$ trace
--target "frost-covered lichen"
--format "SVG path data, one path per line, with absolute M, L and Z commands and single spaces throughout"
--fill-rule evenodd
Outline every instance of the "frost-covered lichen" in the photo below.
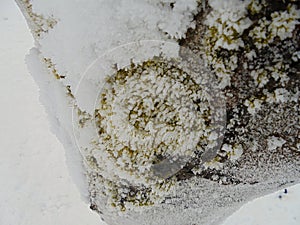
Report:
M 44 58 L 44 62 L 49 70 L 50 73 L 53 74 L 56 79 L 61 80 L 59 79 L 63 79 L 66 77 L 63 75 L 58 74 L 57 69 L 56 69 L 54 64 L 52 63 L 51 59 L 47 58 Z
M 214 119 L 214 104 L 210 102 L 210 96 L 199 81 L 193 79 L 193 76 L 187 73 L 182 69 L 177 67 L 177 61 L 164 60 L 155 58 L 136 65 L 132 63 L 130 67 L 118 70 L 115 75 L 107 79 L 107 83 L 101 91 L 95 113 L 96 125 L 99 137 L 97 141 L 97 147 L 92 153 L 98 165 L 102 162 L 96 157 L 102 155 L 111 167 L 117 169 L 118 173 L 109 172 L 117 178 L 109 180 L 119 188 L 107 185 L 106 189 L 110 187 L 112 195 L 110 200 L 114 206 L 122 206 L 123 211 L 130 204 L 144 205 L 144 201 L 152 204 L 162 198 L 166 193 L 170 193 L 170 187 L 177 180 L 176 176 L 186 164 L 192 161 L 197 161 L 197 166 L 202 164 L 202 156 L 207 150 L 215 147 L 219 134 L 216 133 L 216 127 L 213 123 Z M 129 183 L 122 188 L 129 191 L 131 185 L 138 191 L 129 198 L 123 190 L 118 197 L 120 190 L 119 179 L 126 179 Z M 138 193 L 143 190 L 147 194 L 146 198 L 139 199 Z M 126 197 L 121 197 L 123 192 Z
M 247 11 L 245 7 L 247 1 L 243 2 L 237 1 L 209 1 L 209 3 L 212 8 L 211 12 L 210 12 L 203 23 L 207 26 L 207 30 L 204 36 L 203 40 L 205 48 L 205 53 L 208 64 L 213 66 L 214 70 L 221 81 L 221 86 L 224 87 L 230 84 L 230 75 L 237 67 L 237 51 L 245 46 L 244 42 L 241 37 L 246 29 L 251 26 L 252 22 L 246 15 Z M 229 53 L 229 54 L 221 56 L 223 50 Z
M 283 41 L 292 37 L 297 24 L 299 24 L 300 12 L 295 4 L 281 3 L 274 3 L 274 7 L 271 2 L 254 0 L 250 1 L 243 1 L 236 0 L 232 1 L 225 1 L 221 3 L 217 1 L 208 1 L 211 7 L 211 11 L 203 21 L 206 26 L 206 30 L 203 36 L 203 44 L 206 58 L 208 65 L 212 66 L 220 80 L 222 87 L 230 85 L 230 75 L 236 71 L 241 60 L 246 57 L 252 60 L 253 56 L 257 60 L 262 48 L 272 46 L 279 41 Z M 281 76 L 282 80 L 287 79 L 285 73 L 287 65 L 275 66 L 267 68 L 256 68 L 256 70 L 251 71 L 254 78 L 260 87 L 264 86 L 267 82 L 269 78 L 267 76 L 268 71 L 272 71 L 273 76 Z M 280 5 L 281 10 L 274 10 L 276 4 Z M 246 61 L 243 66 L 247 67 L 248 65 Z M 275 73 L 279 69 L 281 73 Z M 279 61 L 273 61 L 278 63 L 283 62 Z M 292 53 L 296 56 L 296 53 Z
M 25 17 L 29 17 L 30 19 L 26 21 L 30 24 L 29 25 L 30 29 L 32 29 L 32 33 L 37 39 L 41 38 L 43 34 L 48 32 L 49 30 L 54 28 L 54 27 L 57 23 L 57 18 L 56 20 L 53 16 L 48 17 L 44 17 L 43 15 L 36 13 L 33 11 L 33 7 L 31 1 L 32 0 L 19 0 L 21 1 L 17 1 L 18 5 L 23 9 L 24 15 Z
M 65 144 L 71 143 L 73 152 L 75 145 L 69 136 L 75 135 L 84 162 L 89 188 L 91 208 L 101 214 L 108 223 L 129 225 L 136 224 L 146 225 L 153 224 L 206 224 L 217 223 L 243 203 L 253 198 L 300 180 L 300 156 L 299 107 L 300 89 L 299 68 L 300 50 L 299 7 L 296 1 L 246 0 L 198 1 L 198 9 L 195 1 L 174 0 L 150 1 L 131 0 L 122 5 L 111 1 L 47 1 L 33 1 L 36 8 L 32 8 L 28 1 L 21 1 L 26 15 L 37 30 L 33 29 L 39 49 L 35 53 L 45 67 L 51 81 L 42 83 L 41 87 L 54 94 L 44 94 L 51 99 L 47 103 Z M 116 46 L 146 39 L 179 42 L 181 59 L 198 73 L 190 73 L 168 59 L 145 57 L 129 57 L 125 51 L 116 50 Z M 95 76 L 81 76 L 90 63 L 110 48 L 116 54 L 100 65 L 94 65 L 91 71 Z M 127 63 L 132 59 L 133 64 L 127 67 L 117 64 L 113 73 L 102 73 L 105 66 L 113 67 L 120 57 Z M 227 111 L 226 124 L 219 121 L 211 121 L 212 117 L 224 117 L 213 110 L 217 105 Z M 218 82 L 213 85 L 218 91 L 209 92 L 210 78 L 200 85 L 198 79 L 216 76 Z M 58 25 L 49 32 L 52 25 L 44 27 L 45 18 L 52 17 L 53 12 Z M 218 94 L 224 92 L 226 106 L 218 101 Z M 74 104 L 73 122 L 69 117 L 70 103 Z M 32 10 L 44 9 L 39 18 L 32 14 Z M 89 105 L 95 98 L 95 92 L 100 93 L 94 108 Z M 186 49 L 191 50 L 197 57 L 185 56 Z M 215 130 L 213 126 L 226 127 L 224 138 L 220 128 Z M 110 74 L 104 87 L 102 77 Z M 207 149 L 212 149 L 213 154 L 206 156 Z M 131 53 L 137 49 L 126 48 Z M 70 11 L 65 5 L 72 6 Z
M 299 139 L 299 117 L 299 89 L 300 85 L 298 61 L 299 43 L 299 7 L 295 2 L 255 0 L 243 1 L 233 0 L 231 1 L 208 1 L 209 7 L 207 14 L 199 15 L 196 30 L 187 35 L 188 41 L 182 43 L 184 47 L 188 46 L 205 59 L 207 63 L 215 72 L 220 82 L 220 86 L 225 88 L 227 111 L 227 122 L 224 142 L 216 157 L 209 162 L 205 163 L 205 170 L 192 169 L 197 175 L 218 181 L 227 174 L 229 180 L 233 177 L 232 183 L 247 182 L 251 183 L 261 181 L 261 177 L 247 174 L 242 168 L 256 167 L 255 159 L 260 158 L 262 162 L 257 170 L 262 174 L 267 173 L 276 163 L 278 168 L 286 162 L 274 159 L 282 155 L 294 155 L 287 158 L 290 165 L 296 166 L 300 157 L 295 153 Z M 238 146 L 241 151 L 232 158 L 230 153 L 234 151 L 234 146 Z M 266 162 L 269 157 L 275 160 L 270 163 Z
M 270 14 L 271 19 L 264 17 L 259 20 L 257 25 L 249 32 L 249 36 L 252 38 L 253 42 L 258 49 L 260 49 L 267 46 L 274 41 L 274 38 L 278 37 L 282 41 L 287 38 L 291 38 L 296 25 L 300 23 L 297 19 L 300 19 L 300 10 L 297 10 L 295 5 L 288 4 L 286 11 L 276 11 Z M 254 11 L 259 14 L 259 9 L 258 11 Z

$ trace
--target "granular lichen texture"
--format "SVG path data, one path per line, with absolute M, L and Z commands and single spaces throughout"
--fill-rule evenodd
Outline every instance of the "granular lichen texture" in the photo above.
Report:
M 212 102 L 211 90 L 206 87 L 183 70 L 179 68 L 177 61 L 164 60 L 157 57 L 137 65 L 132 63 L 129 68 L 118 70 L 115 75 L 107 78 L 107 82 L 101 91 L 95 112 L 96 125 L 98 134 L 97 146 L 92 154 L 96 155 L 92 158 L 99 164 L 103 163 L 96 158 L 100 154 L 106 158 L 107 163 L 110 162 L 112 167 L 123 172 L 121 176 L 113 170 L 107 178 L 118 186 L 118 190 L 122 184 L 124 191 L 116 195 L 115 185 L 111 189 L 114 207 L 118 205 L 124 210 L 132 205 L 138 206 L 150 204 L 164 200 L 165 196 L 179 179 L 179 175 L 183 176 L 182 170 L 188 163 L 191 168 L 202 164 L 211 158 L 201 158 L 208 152 L 212 152 L 216 144 L 218 126 L 214 111 L 218 110 Z M 141 197 L 135 195 L 140 193 L 132 191 L 133 185 L 136 190 L 142 189 L 147 196 Z
M 128 4 L 117 4 L 112 1 L 91 1 L 87 3 L 65 0 L 63 4 L 57 0 L 46 3 L 18 0 L 19 5 L 30 25 L 36 40 L 36 48 L 31 54 L 31 58 L 40 64 L 43 69 L 31 71 L 40 85 L 47 110 L 58 135 L 69 152 L 80 151 L 84 167 L 77 173 L 85 173 L 91 207 L 110 225 L 207 225 L 220 224 L 224 219 L 249 200 L 296 183 L 300 182 L 300 37 L 300 16 L 299 1 L 291 0 L 204 0 L 144 1 L 128 0 Z M 147 40 L 148 48 L 143 47 L 142 40 Z M 150 40 L 161 41 L 156 47 Z M 168 49 L 170 41 L 176 47 Z M 74 112 L 69 112 L 72 104 Z

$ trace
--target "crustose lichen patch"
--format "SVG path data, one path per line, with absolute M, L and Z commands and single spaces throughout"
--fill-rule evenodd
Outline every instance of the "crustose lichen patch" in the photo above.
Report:
M 164 183 L 168 186 L 176 180 L 176 176 L 188 162 L 193 161 L 196 166 L 202 163 L 201 156 L 208 148 L 213 147 L 217 136 L 214 132 L 213 115 L 214 108 L 206 89 L 188 73 L 176 66 L 174 61 L 162 59 L 156 57 L 137 65 L 133 63 L 128 67 L 117 71 L 115 75 L 107 78 L 107 83 L 101 91 L 95 112 L 96 127 L 99 139 L 96 151 L 105 152 L 108 162 L 128 176 L 133 183 L 143 183 L 143 189 L 149 192 L 148 198 L 152 202 L 151 196 L 163 195 Z M 137 201 L 144 198 L 133 198 Z M 126 204 L 123 197 L 122 205 Z M 131 192 L 127 193 L 139 193 L 139 191 Z M 130 199 L 127 195 L 126 200 Z

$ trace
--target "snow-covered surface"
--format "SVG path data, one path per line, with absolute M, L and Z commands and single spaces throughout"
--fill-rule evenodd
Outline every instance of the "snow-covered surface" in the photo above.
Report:
M 1 126 L 0 147 L 0 225 L 48 225 L 52 224 L 63 225 L 67 224 L 90 225 L 102 225 L 106 223 L 101 222 L 98 215 L 90 210 L 88 205 L 82 197 L 69 172 L 72 168 L 66 166 L 65 152 L 61 144 L 51 132 L 45 112 L 38 100 L 38 88 L 29 74 L 24 63 L 24 56 L 33 45 L 33 41 L 22 17 L 14 2 L 6 0 L 0 2 L 0 27 L 1 31 L 0 42 L 0 71 L 1 87 L 0 102 L 2 107 L 0 120 Z M 275 193 L 254 201 L 246 205 L 226 221 L 223 225 L 245 224 L 250 225 L 275 224 L 295 225 L 300 223 L 299 213 L 300 209 L 300 184 L 288 189 L 288 193 Z
M 33 40 L 22 15 L 13 1 L 9 0 L 1 0 L 0 5 L 0 78 L 1 85 L 0 92 L 1 113 L 0 120 L 1 126 L 0 144 L 0 225 L 66 225 L 70 224 L 77 225 L 102 225 L 98 215 L 89 209 L 89 205 L 82 200 L 78 189 L 71 179 L 65 161 L 65 152 L 61 144 L 51 132 L 44 108 L 40 104 L 38 98 L 38 88 L 29 74 L 23 59 L 33 45 Z
M 286 189 L 287 193 L 286 194 L 284 189 L 266 196 L 254 200 L 248 203 L 242 207 L 236 212 L 227 219 L 222 225 L 286 225 L 300 225 L 300 185 L 298 184 Z

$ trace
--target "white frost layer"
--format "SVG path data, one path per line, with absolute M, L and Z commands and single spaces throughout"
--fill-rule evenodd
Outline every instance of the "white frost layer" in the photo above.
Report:
M 172 38 L 179 38 L 184 37 L 187 28 L 194 25 L 192 22 L 194 13 L 196 13 L 197 4 L 195 0 L 179 0 L 173 1 L 174 7 L 170 5 L 171 1 L 132 0 L 120 1 L 121 0 L 111 1 L 104 0 L 98 1 L 85 1 L 59 0 L 47 1 L 33 0 L 33 12 L 47 16 L 53 15 L 59 21 L 55 27 L 40 39 L 40 49 L 41 53 L 44 57 L 51 58 L 58 71 L 66 76 L 65 83 L 71 84 L 71 89 L 74 90 L 82 74 L 87 68 L 93 60 L 102 55 L 107 51 L 117 46 L 141 40 L 172 40 Z
M 0 134 L 0 225 L 7 225 L 86 225 L 101 225 L 105 224 L 99 220 L 99 215 L 89 210 L 89 205 L 84 201 L 69 173 L 65 160 L 65 153 L 63 147 L 50 130 L 48 119 L 43 107 L 38 100 L 39 95 L 37 86 L 28 72 L 24 60 L 24 56 L 33 45 L 33 39 L 26 25 L 23 17 L 14 2 L 10 0 L 0 0 L 0 103 L 1 107 L 0 118 L 1 127 Z
M 300 221 L 299 215 L 300 207 L 300 184 L 287 188 L 287 193 L 284 193 L 284 190 L 279 191 L 254 200 L 246 204 L 240 209 L 227 219 L 222 225 L 263 225 L 267 224 L 278 225 L 299 225 Z

